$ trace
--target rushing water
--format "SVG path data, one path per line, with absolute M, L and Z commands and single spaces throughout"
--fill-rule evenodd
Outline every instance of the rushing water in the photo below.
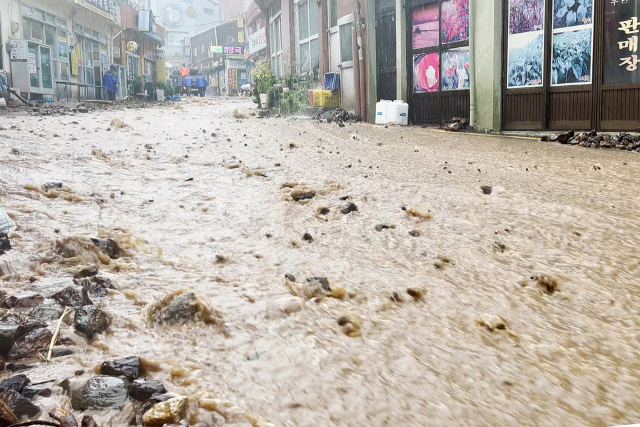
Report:
M 583 149 L 521 139 L 461 135 L 416 128 L 321 124 L 309 119 L 233 119 L 232 110 L 254 108 L 243 101 L 192 100 L 173 107 L 101 112 L 75 116 L 39 117 L 11 114 L 0 118 L 3 127 L 18 126 L 0 132 L 0 203 L 14 218 L 20 229 L 11 241 L 15 249 L 0 257 L 11 262 L 18 274 L 1 285 L 7 290 L 33 289 L 47 296 L 72 282 L 70 273 L 78 264 L 49 263 L 56 238 L 114 236 L 130 254 L 101 268 L 119 289 L 102 302 L 115 319 L 112 329 L 91 345 L 76 345 L 76 353 L 26 372 L 33 381 L 60 381 L 83 369 L 85 378 L 104 360 L 136 354 L 160 365 L 151 376 L 164 382 L 170 391 L 191 397 L 190 421 L 212 424 L 213 405 L 231 423 L 255 416 L 279 426 L 437 426 L 608 425 L 638 423 L 639 343 L 640 225 L 640 158 L 634 153 Z M 229 338 L 213 326 L 153 327 L 146 323 L 146 311 L 151 303 L 183 287 L 200 292 L 224 316 Z M 322 276 L 349 293 L 342 299 L 303 300 L 292 295 L 284 273 L 294 274 L 300 283 L 307 277 Z M 32 189 L 49 181 L 61 181 L 70 190 L 65 197 L 47 198 Z M 308 202 L 292 202 L 287 182 L 318 193 Z M 549 295 L 530 278 L 538 274 L 557 279 L 560 291 Z M 477 321 L 490 315 L 503 317 L 507 329 L 490 331 Z M 337 320 L 344 315 L 359 323 L 359 335 L 347 336 Z M 115 411 L 96 414 L 101 425 L 119 425 L 123 413 Z M 64 404 L 66 397 L 55 395 L 39 402 L 48 409 Z M 415 301 L 405 293 L 408 287 L 425 288 L 424 300 Z M 431 219 L 409 216 L 402 207 L 433 215 Z M 106 131 L 115 117 L 131 127 Z M 350 200 L 359 210 L 346 215 L 339 211 Z M 82 342 L 66 325 L 61 333 Z M 396 226 L 379 232 L 374 229 L 379 223 Z M 483 195 L 483 185 L 493 186 L 493 194 Z M 307 232 L 314 236 L 311 244 L 301 238 Z

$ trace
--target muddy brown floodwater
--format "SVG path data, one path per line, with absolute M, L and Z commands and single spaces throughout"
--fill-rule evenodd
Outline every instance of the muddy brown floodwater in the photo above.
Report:
M 86 378 L 102 361 L 136 354 L 159 365 L 154 374 L 171 392 L 190 397 L 190 421 L 213 425 L 208 413 L 215 409 L 228 423 L 285 426 L 604 426 L 640 422 L 640 251 L 640 157 L 634 153 L 585 149 L 529 140 L 444 133 L 427 129 L 348 124 L 344 127 L 303 119 L 235 119 L 232 111 L 253 109 L 251 102 L 207 99 L 139 110 L 106 111 L 58 117 L 32 117 L 11 112 L 0 119 L 5 130 L 0 132 L 0 203 L 20 227 L 11 239 L 14 248 L 0 258 L 10 262 L 16 272 L 1 283 L 10 294 L 22 290 L 35 290 L 46 296 L 71 283 L 71 271 L 87 260 L 54 263 L 49 255 L 58 238 L 112 236 L 126 249 L 126 256 L 100 267 L 118 288 L 99 304 L 114 317 L 112 328 L 90 345 L 76 344 L 76 353 L 26 371 L 33 382 L 58 382 L 82 369 Z M 147 324 L 147 311 L 154 302 L 184 287 L 199 292 L 223 316 L 227 334 L 211 324 L 162 327 Z M 51 181 L 62 182 L 67 190 L 48 198 L 33 189 Z M 35 402 L 47 409 L 68 405 L 68 398 L 59 392 Z M 118 410 L 95 413 L 99 425 L 118 425 Z M 334 297 L 324 295 L 321 283 L 307 287 L 305 278 L 326 277 Z M 122 119 L 128 127 L 107 129 L 113 119 Z M 61 332 L 82 343 L 69 325 Z M 358 211 L 341 213 L 350 201 Z

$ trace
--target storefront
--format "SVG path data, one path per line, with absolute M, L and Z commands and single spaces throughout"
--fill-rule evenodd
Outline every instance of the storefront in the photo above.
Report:
M 469 87 L 470 83 L 469 54 L 469 0 L 407 0 L 407 74 L 411 122 L 417 124 L 440 124 L 454 117 L 469 117 L 470 101 Z
M 640 33 L 640 0 L 611 0 L 603 1 L 581 0 L 504 0 L 503 84 L 502 123 L 505 130 L 590 129 L 640 131 L 640 78 L 638 44 Z

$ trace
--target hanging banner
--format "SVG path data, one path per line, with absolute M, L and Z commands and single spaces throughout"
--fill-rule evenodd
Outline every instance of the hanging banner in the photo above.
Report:
M 147 32 L 151 31 L 151 12 L 148 10 L 142 10 L 138 11 L 138 31 L 143 32 Z
M 82 6 L 110 20 L 115 21 L 116 12 L 115 1 L 113 0 L 74 0 L 74 3 Z
M 267 27 L 263 27 L 249 36 L 248 41 L 248 49 L 250 54 L 254 54 L 261 51 L 267 49 L 266 28 Z
M 60 36 L 58 36 L 58 49 L 59 59 L 63 61 L 67 61 L 68 59 L 68 50 L 67 41 L 66 37 Z

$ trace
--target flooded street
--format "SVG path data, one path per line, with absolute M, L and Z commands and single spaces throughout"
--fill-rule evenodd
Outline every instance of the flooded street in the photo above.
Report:
M 170 393 L 189 397 L 189 425 L 320 426 L 428 426 L 619 425 L 639 422 L 640 346 L 640 215 L 640 157 L 635 153 L 586 149 L 524 139 L 445 133 L 430 129 L 327 123 L 295 118 L 233 118 L 234 110 L 257 112 L 250 101 L 207 98 L 143 109 L 98 111 L 70 116 L 35 116 L 10 112 L 0 118 L 0 203 L 19 228 L 10 237 L 13 248 L 0 257 L 11 265 L 1 285 L 8 295 L 34 290 L 46 298 L 72 284 L 73 273 L 93 263 L 117 288 L 93 303 L 113 316 L 112 327 L 89 344 L 64 323 L 60 334 L 73 340 L 73 353 L 22 371 L 35 383 L 47 383 L 54 395 L 33 400 L 44 412 L 70 404 L 57 384 L 69 377 L 88 378 L 103 361 L 135 355 L 153 367 L 146 376 L 161 381 Z M 215 324 L 157 325 L 147 320 L 151 305 L 181 289 L 195 291 L 214 310 Z M 91 237 L 114 238 L 123 253 L 105 265 L 95 251 L 78 250 L 75 257 L 65 256 L 65 245 Z M 123 425 L 127 410 L 89 411 L 101 427 Z M 61 191 L 41 191 L 43 183 L 62 182 Z M 125 127 L 111 126 L 113 119 L 123 120 Z M 53 331 L 59 315 L 48 323 Z

